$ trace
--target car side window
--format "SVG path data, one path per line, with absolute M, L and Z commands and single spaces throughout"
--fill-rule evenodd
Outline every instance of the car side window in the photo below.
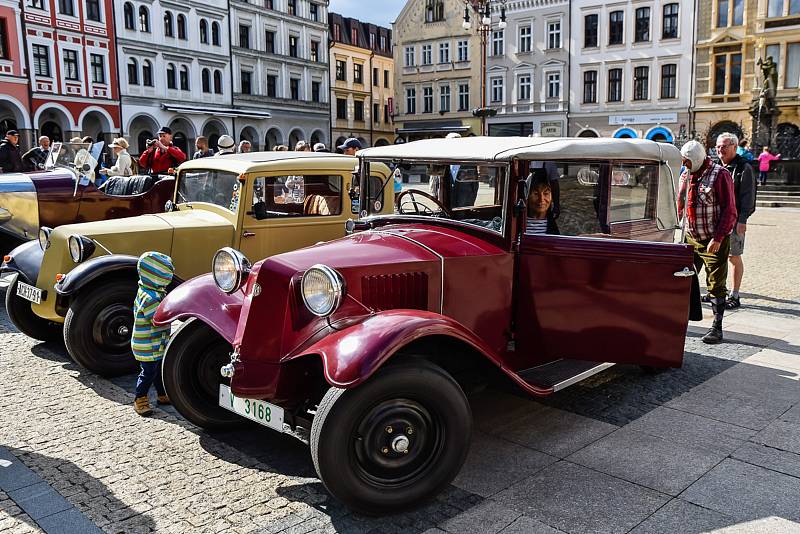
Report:
M 552 168 L 545 171 L 552 188 L 552 216 L 558 232 L 549 231 L 564 236 L 583 236 L 609 233 L 606 221 L 606 203 L 603 184 L 603 168 L 602 164 L 577 162 L 573 163 L 555 162 L 556 173 Z M 543 171 L 537 171 L 534 161 L 531 169 L 533 176 Z M 547 163 L 553 167 L 553 163 Z
M 654 219 L 656 208 L 658 188 L 658 166 L 653 164 L 614 164 L 612 168 L 610 181 L 611 191 L 610 222 L 614 223 L 631 222 Z
M 259 177 L 254 180 L 251 209 L 247 215 L 258 220 L 273 218 L 311 216 L 332 216 L 341 214 L 342 208 L 342 193 L 343 177 L 336 175 L 289 175 L 273 177 Z

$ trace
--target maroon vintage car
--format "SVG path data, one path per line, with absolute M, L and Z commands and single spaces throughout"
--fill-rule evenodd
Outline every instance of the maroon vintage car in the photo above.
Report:
M 95 186 L 94 172 L 103 143 L 94 143 L 54 143 L 41 170 L 29 173 L 13 173 L 0 175 L 0 233 L 9 241 L 15 244 L 37 238 L 41 228 L 53 228 L 66 224 L 127 217 L 141 214 L 162 212 L 166 202 L 172 198 L 174 187 L 174 178 L 157 179 L 150 176 L 113 177 L 101 188 Z
M 158 322 L 184 321 L 172 336 L 163 365 L 163 377 L 172 402 L 185 417 L 199 426 L 219 430 L 245 418 L 308 441 L 317 473 L 331 493 L 353 509 L 370 514 L 386 513 L 418 504 L 443 488 L 460 470 L 469 446 L 472 419 L 464 387 L 495 373 L 509 378 L 528 394 L 546 396 L 620 362 L 655 367 L 681 366 L 694 272 L 690 246 L 675 243 L 677 224 L 673 183 L 681 158 L 675 146 L 640 140 L 545 138 L 467 138 L 426 141 L 362 150 L 360 190 L 352 192 L 362 210 L 362 219 L 350 222 L 349 237 L 265 259 L 252 266 L 237 250 L 221 249 L 214 258 L 213 274 L 188 281 L 167 297 L 155 316 Z M 380 161 L 401 168 L 405 190 L 399 195 L 397 216 L 369 216 L 370 203 L 380 188 L 393 186 L 366 180 L 371 163 Z

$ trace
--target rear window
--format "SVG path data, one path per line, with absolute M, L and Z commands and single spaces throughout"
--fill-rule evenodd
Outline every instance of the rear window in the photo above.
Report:
M 258 220 L 273 218 L 307 216 L 331 216 L 340 215 L 342 211 L 342 191 L 343 177 L 336 175 L 289 175 L 274 177 L 260 177 L 255 179 L 253 188 L 252 205 L 248 215 Z

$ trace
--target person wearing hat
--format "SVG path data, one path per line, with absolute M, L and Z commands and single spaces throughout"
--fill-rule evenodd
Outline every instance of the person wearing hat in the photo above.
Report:
M 252 145 L 250 141 L 246 140 L 241 140 L 238 146 L 238 153 L 250 153 L 252 149 Z
M 214 155 L 217 157 L 236 153 L 236 144 L 234 140 L 231 136 L 227 135 L 223 135 L 219 137 L 217 142 L 218 148 L 218 152 Z
M 325 144 L 320 142 L 314 144 L 313 149 L 314 152 L 327 152 L 327 148 Z
M 0 167 L 4 173 L 13 172 L 22 172 L 24 169 L 22 158 L 18 146 L 19 138 L 19 134 L 17 130 L 8 130 L 4 138 L 0 144 Z
M 177 167 L 187 159 L 186 154 L 179 148 L 172 144 L 172 132 L 170 128 L 166 127 L 162 127 L 158 133 L 158 139 L 148 141 L 148 147 L 139 159 L 139 164 L 142 169 L 149 169 L 149 174 L 156 176 L 162 174 L 167 174 L 169 170 Z
M 295 151 L 311 151 L 312 149 L 310 145 L 304 140 L 301 140 L 297 142 L 295 147 Z
M 342 145 L 338 146 L 338 149 L 341 150 L 344 155 L 354 156 L 358 150 L 360 150 L 363 148 L 361 142 L 356 138 L 348 138 Z
M 129 144 L 124 138 L 120 137 L 121 138 L 115 138 L 109 146 L 113 149 L 114 154 L 117 158 L 115 163 L 111 168 L 105 169 L 101 169 L 99 172 L 109 177 L 116 176 L 132 176 L 132 159 L 127 151 Z
M 701 340 L 705 343 L 714 345 L 723 341 L 722 321 L 726 306 L 728 261 L 730 249 L 730 237 L 737 220 L 737 213 L 733 180 L 729 171 L 709 158 L 703 145 L 693 140 L 685 144 L 680 151 L 685 169 L 681 175 L 678 193 L 678 212 L 680 217 L 685 217 L 687 228 L 686 240 L 694 249 L 694 263 L 696 272 L 704 266 L 714 317 L 713 325 Z

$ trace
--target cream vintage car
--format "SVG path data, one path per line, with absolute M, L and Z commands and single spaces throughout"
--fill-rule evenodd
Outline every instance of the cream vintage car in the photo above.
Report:
M 356 158 L 331 154 L 265 152 L 194 160 L 179 167 L 173 201 L 168 201 L 165 213 L 61 226 L 54 229 L 42 228 L 38 240 L 21 245 L 4 258 L 0 271 L 16 273 L 7 289 L 6 308 L 10 319 L 21 332 L 39 340 L 64 339 L 69 355 L 80 365 L 105 376 L 128 372 L 136 367 L 130 349 L 133 302 L 137 286 L 136 261 L 143 252 L 153 250 L 171 255 L 177 273 L 173 285 L 210 271 L 213 254 L 223 246 L 237 247 L 251 258 L 258 259 L 345 235 L 346 220 L 359 216 L 360 208 L 353 175 L 357 165 Z M 370 202 L 370 209 L 392 214 L 394 208 L 392 187 L 385 187 Z M 376 183 L 387 183 L 391 173 L 386 165 L 371 168 Z

